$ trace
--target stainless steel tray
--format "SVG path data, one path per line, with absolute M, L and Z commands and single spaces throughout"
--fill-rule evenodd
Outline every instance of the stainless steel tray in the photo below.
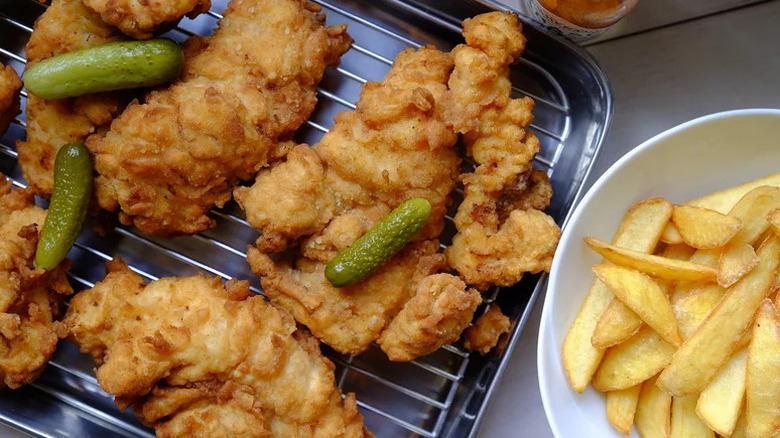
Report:
M 434 354 L 409 363 L 390 363 L 376 347 L 356 357 L 346 357 L 322 347 L 336 365 L 337 380 L 344 392 L 355 391 L 367 425 L 378 437 L 461 437 L 475 435 L 485 407 L 544 283 L 544 276 L 530 276 L 514 287 L 489 291 L 479 313 L 495 300 L 512 319 L 511 335 L 487 357 L 467 353 L 459 344 L 447 346 Z M 561 223 L 566 218 L 606 134 L 612 112 L 612 94 L 605 75 L 584 50 L 527 24 L 524 31 L 528 39 L 526 55 L 511 73 L 516 93 L 532 96 L 536 101 L 534 128 L 543 146 L 535 164 L 549 172 L 555 192 L 549 212 Z M 467 17 L 505 7 L 489 1 L 461 0 L 316 0 L 328 15 L 328 23 L 347 23 L 356 42 L 337 69 L 327 71 L 320 89 L 320 102 L 309 123 L 298 132 L 298 140 L 315 143 L 329 127 L 336 112 L 353 108 L 363 82 L 382 79 L 399 50 L 431 43 L 445 51 L 462 41 L 459 23 Z M 108 237 L 100 237 L 87 226 L 69 256 L 74 263 L 70 276 L 76 290 L 90 287 L 104 276 L 103 262 L 120 255 L 147 279 L 204 272 L 226 278 L 251 279 L 254 291 L 261 292 L 259 283 L 244 261 L 244 248 L 257 237 L 234 204 L 213 213 L 220 226 L 196 236 L 170 239 L 148 238 L 131 229 L 119 228 Z M 92 359 L 67 342 L 63 342 L 40 380 L 17 390 L 0 390 L 0 421 L 38 437 L 153 436 L 153 431 L 140 424 L 131 412 L 120 412 L 95 381 Z M 0 1 L 0 61 L 22 71 L 24 66 L 24 47 L 36 18 L 47 7 L 33 0 Z M 25 137 L 23 114 L 0 141 L 0 170 L 22 187 L 24 183 L 16 161 L 15 140 Z M 227 0 L 215 0 L 211 13 L 184 22 L 168 36 L 181 40 L 191 33 L 210 34 Z

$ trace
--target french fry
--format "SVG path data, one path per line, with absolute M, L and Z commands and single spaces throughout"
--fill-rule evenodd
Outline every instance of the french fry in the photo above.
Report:
M 770 211 L 780 207 L 780 187 L 768 186 L 762 186 L 754 189 L 749 192 L 736 203 L 729 213 L 730 216 L 740 219 L 743 223 L 742 227 L 733 238 L 733 241 L 754 244 L 763 233 L 768 229 L 769 225 L 767 218 Z
M 671 420 L 671 438 L 714 438 L 714 432 L 707 427 L 697 415 L 695 411 L 697 399 L 696 395 L 684 397 L 674 397 L 672 401 Z
M 780 187 L 780 172 L 752 181 L 699 197 L 685 203 L 687 205 L 697 206 L 711 209 L 725 214 L 729 212 L 735 204 L 749 192 L 758 187 L 765 186 L 771 186 Z
M 758 258 L 752 245 L 742 242 L 735 242 L 726 246 L 720 256 L 717 276 L 719 284 L 724 287 L 729 287 L 735 283 L 754 268 L 758 263 Z
M 737 352 L 717 374 L 701 393 L 697 401 L 696 412 L 705 424 L 720 435 L 725 436 L 731 435 L 741 412 L 745 391 L 748 352 L 746 347 Z
M 672 219 L 683 241 L 690 246 L 701 249 L 709 249 L 723 246 L 730 241 L 742 226 L 742 222 L 739 218 L 723 214 L 716 211 L 700 207 L 681 205 L 676 205 L 673 210 Z
M 684 296 L 677 300 L 672 306 L 673 311 L 677 321 L 679 332 L 683 340 L 687 340 L 698 328 L 719 302 L 725 293 L 726 289 L 716 284 L 711 283 L 702 285 L 692 290 Z
M 683 239 L 674 223 L 670 221 L 666 226 L 660 238 L 661 241 L 668 244 L 680 244 L 684 242 Z
M 637 271 L 609 264 L 600 264 L 593 267 L 593 271 L 602 282 L 607 285 L 611 292 L 633 311 L 646 323 L 669 342 L 678 346 L 682 341 L 679 334 L 674 313 L 666 295 L 665 290 L 649 277 Z
M 655 277 L 671 280 L 680 280 L 687 281 L 716 279 L 717 271 L 711 267 L 686 261 L 675 260 L 653 255 L 645 254 L 605 243 L 590 237 L 586 237 L 585 242 L 588 246 L 607 260 L 617 265 L 636 270 Z
M 644 438 L 666 438 L 670 436 L 671 432 L 671 426 L 670 422 L 672 398 L 669 394 L 660 389 L 656 384 L 656 376 L 642 384 L 635 416 L 635 425 L 640 436 Z
M 728 289 L 724 297 L 691 337 L 685 341 L 673 356 L 670 363 L 658 378 L 658 385 L 671 394 L 677 396 L 691 395 L 700 392 L 728 359 L 737 346 L 744 333 L 749 327 L 755 313 L 768 293 L 775 277 L 780 260 L 780 242 L 777 237 L 773 236 L 766 240 L 758 250 L 760 260 L 758 265 L 740 281 Z
M 780 374 L 780 318 L 774 305 L 770 300 L 766 299 L 761 304 L 753 329 L 753 337 L 748 350 L 746 386 L 746 436 L 751 437 L 769 437 L 780 429 L 780 386 L 777 381 Z
M 743 408 L 743 411 L 738 418 L 737 422 L 732 433 L 728 438 L 746 438 L 746 418 L 745 413 Z
M 677 260 L 689 260 L 696 251 L 696 249 L 686 244 L 682 243 L 677 243 L 675 244 L 667 244 L 663 251 L 661 255 L 664 257 Z
M 593 347 L 591 340 L 596 323 L 614 296 L 603 283 L 594 279 L 581 308 L 564 340 L 562 348 L 562 359 L 568 382 L 574 390 L 581 393 L 586 389 L 604 354 L 604 350 Z M 647 253 L 652 252 L 657 244 L 660 235 L 671 214 L 671 205 L 668 201 L 658 198 L 652 198 L 636 204 L 626 213 L 613 239 L 615 245 Z
M 695 251 L 688 260 L 690 262 L 704 265 L 712 267 L 713 269 L 717 266 L 720 255 L 720 249 L 710 249 L 704 250 L 700 249 Z M 701 287 L 705 283 L 696 281 L 678 281 L 673 283 L 673 288 L 670 294 L 670 301 L 673 305 L 682 298 L 688 295 L 691 291 Z
M 772 210 L 767 214 L 767 221 L 771 229 L 774 233 L 780 237 L 780 208 L 776 208 Z
M 676 349 L 675 346 L 666 341 L 656 332 L 648 326 L 643 326 L 639 332 L 628 340 L 607 350 L 601 363 L 593 378 L 592 384 L 595 390 L 605 392 L 625 389 L 636 385 L 654 376 L 668 364 Z
M 639 394 L 642 384 L 622 390 L 615 391 L 611 391 L 606 394 L 606 405 L 607 417 L 609 421 L 617 430 L 626 435 L 630 434 L 638 401 Z

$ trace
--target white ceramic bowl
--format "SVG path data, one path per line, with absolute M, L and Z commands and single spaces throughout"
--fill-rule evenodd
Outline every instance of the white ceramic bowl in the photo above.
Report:
M 641 144 L 618 161 L 603 174 L 583 198 L 566 225 L 552 265 L 540 326 L 538 349 L 538 367 L 541 395 L 549 423 L 556 437 L 623 437 L 606 421 L 605 398 L 590 387 L 582 394 L 577 394 L 568 385 L 560 358 L 563 339 L 582 303 L 593 277 L 590 267 L 601 259 L 583 245 L 583 238 L 589 235 L 609 242 L 626 210 L 635 202 L 653 196 L 661 196 L 678 203 L 724 188 L 780 171 L 780 109 L 752 109 L 718 113 L 693 120 L 662 133 Z

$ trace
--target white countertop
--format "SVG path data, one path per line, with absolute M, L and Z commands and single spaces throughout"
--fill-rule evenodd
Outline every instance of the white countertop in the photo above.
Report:
M 584 186 L 589 187 L 616 160 L 636 145 L 662 131 L 698 116 L 731 109 L 754 107 L 780 107 L 780 44 L 780 1 L 732 0 L 654 0 L 643 2 L 627 17 L 597 41 L 586 45 L 608 75 L 614 91 L 614 114 L 610 132 Z M 537 378 L 536 348 L 542 296 L 529 320 L 489 406 L 478 437 L 524 437 L 544 438 L 553 436 L 543 410 Z M 499 0 L 514 8 L 519 8 L 521 0 Z

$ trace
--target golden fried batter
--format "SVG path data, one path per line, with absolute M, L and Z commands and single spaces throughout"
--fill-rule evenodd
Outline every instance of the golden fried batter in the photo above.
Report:
M 447 115 L 456 130 L 464 134 L 464 141 L 477 166 L 474 173 L 463 175 L 464 199 L 454 219 L 458 231 L 446 253 L 450 264 L 468 284 L 484 289 L 492 285 L 508 286 L 517 283 L 525 272 L 548 271 L 560 234 L 560 229 L 550 217 L 538 210 L 547 207 L 552 191 L 545 172 L 531 170 L 531 161 L 539 150 L 539 142 L 533 133 L 525 129 L 532 121 L 533 102 L 530 98 L 512 99 L 509 66 L 523 51 L 525 41 L 518 18 L 511 14 L 495 12 L 478 16 L 463 22 L 466 44 L 454 48 L 455 68 L 449 82 L 450 91 L 446 97 Z
M 15 388 L 33 381 L 38 377 L 56 348 L 57 337 L 52 327 L 53 321 L 60 313 L 60 305 L 65 295 L 73 293 L 65 274 L 70 263 L 66 260 L 49 272 L 33 265 L 39 234 L 47 212 L 35 205 L 32 190 L 12 190 L 12 183 L 0 173 L 0 376 L 7 387 Z
M 486 354 L 497 345 L 501 335 L 509 332 L 511 324 L 509 318 L 503 314 L 501 310 L 496 303 L 493 303 L 489 309 L 482 315 L 477 320 L 474 325 L 466 330 L 464 334 L 464 347 L 469 350 L 476 351 L 482 354 Z
M 153 0 L 149 1 L 129 0 L 83 0 L 84 4 L 100 15 L 105 22 L 117 27 L 126 34 L 138 39 L 146 39 L 151 37 L 156 33 L 167 30 L 176 25 L 183 16 L 194 18 L 198 15 L 208 11 L 211 5 L 209 0 Z
M 459 163 L 455 148 L 456 134 L 442 121 L 438 102 L 445 92 L 452 64 L 449 54 L 426 48 L 401 52 L 382 83 L 366 83 L 356 110 L 337 114 L 333 127 L 313 149 L 301 144 L 288 154 L 286 162 L 258 175 L 255 186 L 235 190 L 235 198 L 245 210 L 250 224 L 264 232 L 256 247 L 248 250 L 248 259 L 269 297 L 287 309 L 317 337 L 344 354 L 358 354 L 375 341 L 408 300 L 420 290 L 414 286 L 447 265 L 435 238 L 441 231 L 450 193 L 454 189 Z M 402 202 L 415 197 L 429 199 L 433 210 L 428 224 L 404 250 L 394 256 L 366 280 L 346 288 L 336 288 L 323 276 L 327 262 L 375 225 Z M 424 334 L 433 338 L 419 339 L 425 330 L 415 314 L 410 314 L 396 324 L 395 332 L 412 331 L 419 337 L 409 341 L 419 345 L 407 345 L 408 357 L 429 352 L 432 347 L 448 341 L 451 337 L 448 332 L 431 330 Z M 297 243 L 294 260 L 274 258 L 267 254 L 284 250 L 292 243 Z M 465 307 L 471 306 L 471 295 L 461 283 L 457 296 L 466 298 Z M 425 284 L 433 287 L 445 277 L 457 283 L 458 279 L 447 274 Z M 419 298 L 423 302 L 414 306 L 433 305 L 429 298 Z M 448 303 L 448 309 L 464 312 L 462 308 Z
M 26 106 L 27 120 L 27 140 L 17 142 L 18 159 L 25 178 L 38 195 L 48 198 L 52 193 L 54 162 L 57 152 L 66 143 L 83 141 L 91 134 L 107 126 L 110 122 L 124 107 L 125 101 L 118 93 L 101 93 L 57 100 L 44 100 L 32 94 L 28 95 Z M 80 0 L 53 0 L 51 5 L 35 22 L 34 29 L 26 48 L 27 68 L 42 60 L 57 55 L 122 39 L 121 34 L 114 28 L 103 23 L 99 16 L 84 6 Z
M 120 220 L 125 224 L 134 224 L 144 232 L 157 235 L 196 233 L 215 224 L 207 215 L 211 207 L 224 205 L 231 197 L 232 188 L 238 181 L 252 178 L 258 170 L 285 152 L 292 134 L 308 118 L 316 103 L 316 87 L 328 65 L 335 65 L 352 43 L 343 25 L 326 28 L 319 7 L 301 0 L 233 0 L 213 37 L 191 37 L 185 45 L 186 64 L 183 77 L 169 88 L 151 92 L 143 103 L 133 102 L 112 125 L 108 134 L 91 136 L 87 144 L 96 153 L 97 193 L 100 207 L 112 211 L 121 209 Z
M 75 295 L 62 324 L 62 334 L 78 344 L 83 352 L 90 353 L 98 363 L 97 378 L 104 390 L 115 396 L 119 408 L 132 407 L 142 421 L 153 426 L 161 437 L 204 437 L 227 436 L 250 437 L 278 436 L 323 437 L 362 437 L 371 435 L 365 430 L 352 393 L 343 400 L 335 384 L 334 365 L 321 355 L 317 341 L 304 331 L 297 329 L 294 319 L 285 311 L 268 303 L 260 296 L 250 296 L 248 282 L 231 281 L 223 285 L 219 279 L 203 277 L 165 278 L 147 284 L 120 260 L 107 264 L 108 276 L 93 288 Z
M 482 300 L 480 295 L 475 289 L 466 289 L 466 285 L 459 278 L 446 274 L 437 274 L 423 278 L 414 288 L 416 292 L 383 332 L 378 343 L 391 361 L 407 361 L 433 352 L 442 346 L 457 340 L 471 321 L 475 310 Z
M 20 111 L 20 91 L 22 87 L 22 82 L 15 70 L 11 67 L 0 64 L 0 135 L 6 131 L 13 120 Z

